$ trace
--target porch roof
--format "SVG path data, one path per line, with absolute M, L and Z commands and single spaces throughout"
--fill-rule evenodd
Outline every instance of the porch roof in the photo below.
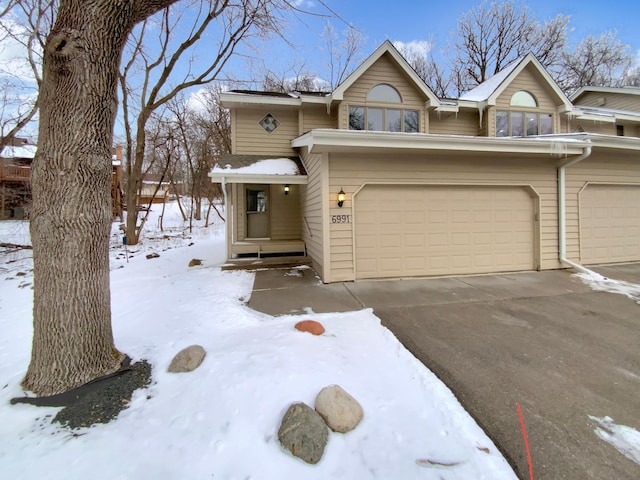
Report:
M 218 162 L 208 175 L 213 183 L 254 183 L 277 184 L 307 184 L 307 174 L 301 161 L 298 156 L 287 157 L 263 155 L 251 155 L 223 154 Z

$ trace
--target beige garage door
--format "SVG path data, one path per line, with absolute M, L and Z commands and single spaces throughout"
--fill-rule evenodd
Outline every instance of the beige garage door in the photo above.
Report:
M 588 264 L 640 261 L 640 186 L 608 185 L 590 185 L 581 193 L 580 203 L 581 261 Z
M 534 240 L 534 200 L 526 189 L 518 187 L 369 185 L 356 195 L 354 219 L 355 224 L 356 274 L 358 279 L 435 275 L 463 274 L 526 270 L 535 269 Z

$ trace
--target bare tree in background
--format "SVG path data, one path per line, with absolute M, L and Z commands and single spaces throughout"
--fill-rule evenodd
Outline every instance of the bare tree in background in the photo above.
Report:
M 288 0 L 245 0 L 236 4 L 225 0 L 197 1 L 181 2 L 180 9 L 166 8 L 157 19 L 154 27 L 143 24 L 134 33 L 128 58 L 124 63 L 120 77 L 127 141 L 125 152 L 127 185 L 125 194 L 127 207 L 126 234 L 128 244 L 137 244 L 140 232 L 137 222 L 137 193 L 140 187 L 145 154 L 146 125 L 152 113 L 185 90 L 195 86 L 208 84 L 218 78 L 222 70 L 241 42 L 279 32 L 283 21 L 280 12 L 291 7 Z M 195 47 L 205 33 L 215 31 L 219 36 L 215 42 L 210 42 L 216 46 L 215 52 L 207 52 L 207 61 L 200 61 L 198 68 L 193 56 Z M 132 76 L 143 85 L 141 89 L 133 90 L 130 81 Z M 189 32 L 188 37 L 176 39 L 176 35 L 185 30 Z M 186 74 L 179 71 L 178 65 L 187 66 Z M 151 41 L 155 46 L 154 52 L 149 51 L 147 46 Z
M 326 46 L 326 64 L 329 75 L 329 80 L 331 89 L 335 89 L 339 84 L 343 82 L 355 67 L 361 62 L 362 52 L 362 47 L 367 40 L 361 31 L 352 26 L 344 30 L 341 36 L 330 23 L 327 22 L 324 33 L 324 38 Z
M 576 90 L 582 86 L 622 86 L 632 82 L 633 72 L 631 68 L 633 56 L 628 53 L 630 46 L 622 44 L 614 32 L 606 32 L 597 37 L 590 35 L 577 46 L 574 51 L 565 53 L 563 68 L 559 74 L 558 81 L 562 89 L 569 92 Z
M 435 60 L 433 54 L 433 43 L 430 39 L 429 41 L 422 41 L 406 43 L 400 42 L 395 42 L 394 45 L 407 61 L 417 74 L 431 89 L 439 98 L 446 98 L 449 94 L 451 87 L 451 77 L 447 75 L 443 68 Z
M 559 15 L 543 24 L 535 20 L 526 6 L 519 6 L 510 1 L 492 2 L 483 1 L 479 6 L 472 9 L 460 18 L 452 42 L 453 57 L 451 73 L 458 95 L 485 81 L 522 55 L 532 52 L 547 69 L 554 70 L 560 67 L 566 45 L 566 32 L 569 16 Z
M 1 93 L 0 104 L 0 154 L 5 146 L 10 144 L 35 116 L 38 110 L 37 92 L 41 83 L 41 58 L 45 39 L 52 27 L 57 0 L 18 0 L 8 2 L 5 7 L 0 7 L 0 39 L 6 48 L 17 47 L 21 50 L 17 57 L 6 60 L 0 68 L 0 89 Z
M 261 89 L 265 91 L 286 93 L 295 92 L 321 92 L 330 90 L 330 85 L 316 74 L 309 71 L 304 63 L 295 62 L 290 66 L 285 68 L 279 73 L 267 69 L 263 64 L 262 71 Z

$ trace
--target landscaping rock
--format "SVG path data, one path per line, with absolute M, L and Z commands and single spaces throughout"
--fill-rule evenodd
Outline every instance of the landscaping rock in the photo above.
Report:
M 159 258 L 160 255 L 156 253 L 146 254 L 146 259 L 150 259 Z
M 278 433 L 278 437 L 281 445 L 295 456 L 310 464 L 315 464 L 319 462 L 322 457 L 324 450 L 328 440 L 328 431 L 327 426 L 319 414 L 304 403 L 296 403 L 291 405 L 283 417 Z
M 314 335 L 322 335 L 325 331 L 325 330 L 322 324 L 316 321 L 312 320 L 304 320 L 296 323 L 295 328 L 300 331 L 312 333 Z
M 354 429 L 359 423 L 363 417 L 363 411 L 361 405 L 348 393 L 338 385 L 332 385 L 322 389 L 317 396 L 315 402 L 315 409 L 333 431 L 341 433 L 345 433 Z
M 188 265 L 190 267 L 202 265 L 202 260 L 193 258 L 195 259 L 193 259 L 191 260 Z
M 195 370 L 202 362 L 206 354 L 206 352 L 202 346 L 196 345 L 192 345 L 182 350 L 174 357 L 169 366 L 167 371 L 173 373 L 189 372 Z

